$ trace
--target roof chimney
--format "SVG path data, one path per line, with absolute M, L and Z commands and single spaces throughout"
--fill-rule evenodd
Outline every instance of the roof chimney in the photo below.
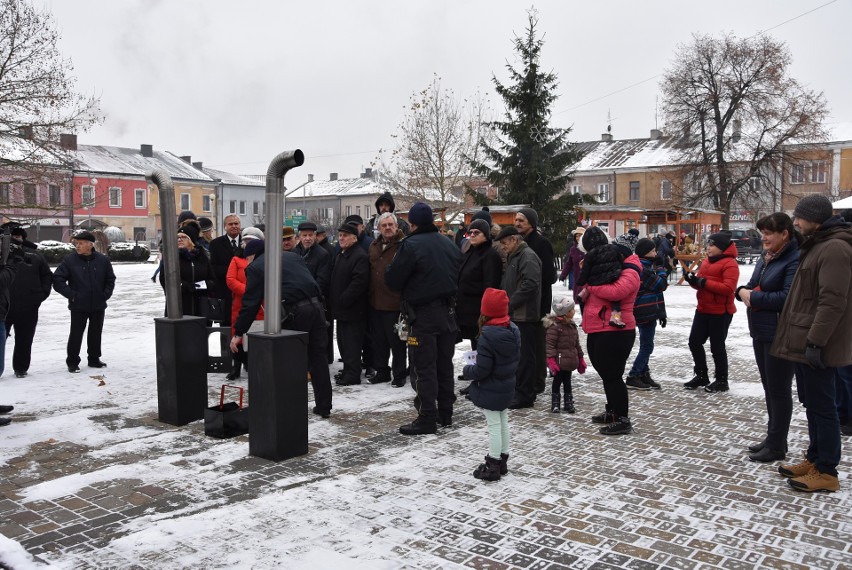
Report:
M 601 141 L 606 142 L 611 142 L 613 141 L 613 137 L 611 133 L 602 133 L 601 137 Z
M 192 164 L 191 157 L 192 156 L 187 155 L 179 157 L 182 159 L 180 160 L 182 160 L 189 164 Z
M 650 134 L 650 140 L 659 140 L 662 134 L 660 130 L 656 129 L 651 129 Z
M 149 144 L 142 144 L 140 147 L 140 151 L 142 156 L 145 157 L 153 157 L 153 146 Z
M 199 170 L 203 170 L 203 163 L 200 161 L 196 162 L 193 162 L 192 165 L 195 168 Z
M 314 174 L 310 174 L 310 173 L 306 176 L 308 176 L 308 183 L 310 183 L 314 182 Z
M 330 173 L 329 180 L 332 181 L 337 181 L 338 179 L 338 173 Z
M 77 134 L 70 134 L 64 133 L 60 135 L 60 147 L 64 150 L 77 151 Z
M 29 125 L 25 126 L 19 126 L 18 131 L 19 137 L 25 139 L 32 140 L 34 135 L 33 134 L 33 127 Z

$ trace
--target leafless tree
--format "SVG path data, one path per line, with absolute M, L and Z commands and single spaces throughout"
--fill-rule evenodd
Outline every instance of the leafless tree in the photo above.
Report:
M 442 220 L 446 221 L 447 214 L 461 210 L 464 196 L 464 187 L 473 177 L 471 159 L 478 160 L 481 139 L 489 134 L 483 125 L 488 119 L 489 108 L 486 99 L 478 93 L 469 99 L 460 98 L 450 89 L 443 88 L 439 77 L 435 75 L 429 86 L 418 93 L 413 93 L 404 119 L 393 136 L 397 143 L 385 164 L 385 156 L 379 155 L 383 166 L 380 170 L 383 182 L 390 184 L 406 201 L 425 200 L 441 210 Z
M 727 228 L 732 205 L 750 202 L 778 181 L 790 164 L 789 157 L 784 157 L 784 146 L 791 143 L 808 143 L 826 139 L 823 123 L 828 111 L 823 93 L 809 90 L 788 74 L 792 56 L 785 44 L 763 34 L 743 39 L 728 35 L 719 38 L 695 34 L 692 44 L 679 46 L 674 62 L 664 75 L 661 85 L 663 96 L 663 113 L 667 132 L 681 137 L 679 163 L 685 165 L 681 199 L 685 203 L 711 206 L 724 212 L 722 223 Z

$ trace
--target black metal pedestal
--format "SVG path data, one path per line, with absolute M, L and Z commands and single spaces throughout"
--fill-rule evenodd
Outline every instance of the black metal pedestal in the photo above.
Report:
M 165 423 L 180 426 L 203 418 L 208 399 L 207 388 L 207 376 L 208 356 L 206 318 L 201 317 L 185 316 L 180 319 L 155 318 L 155 337 L 159 420 Z

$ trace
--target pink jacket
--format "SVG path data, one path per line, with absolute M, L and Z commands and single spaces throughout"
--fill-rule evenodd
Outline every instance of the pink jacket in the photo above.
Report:
M 636 323 L 633 312 L 633 308 L 640 283 L 639 272 L 630 268 L 623 268 L 619 278 L 613 283 L 602 285 L 586 285 L 589 295 L 586 300 L 583 309 L 583 318 L 582 327 L 587 334 L 635 329 Z M 627 326 L 624 328 L 617 328 L 609 325 L 612 302 L 621 302 L 622 319 Z M 630 264 L 634 259 L 638 262 L 637 256 L 633 255 L 624 260 Z

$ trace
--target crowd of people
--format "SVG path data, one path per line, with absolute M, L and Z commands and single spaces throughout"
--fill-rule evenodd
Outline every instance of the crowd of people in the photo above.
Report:
M 586 372 L 586 356 L 603 382 L 605 409 L 590 417 L 604 435 L 626 435 L 633 431 L 628 392 L 662 389 L 649 370 L 657 326 L 666 327 L 665 295 L 676 254 L 692 245 L 686 235 L 678 243 L 673 233 L 641 238 L 635 228 L 613 240 L 597 226 L 575 228 L 559 276 L 551 244 L 540 231 L 537 211 L 519 208 L 512 225 L 495 225 L 487 208 L 476 212 L 468 226 L 450 239 L 438 230 L 430 205 L 417 201 L 408 212 L 407 222 L 396 216 L 393 196 L 385 193 L 376 203 L 377 215 L 367 222 L 355 214 L 335 229 L 336 244 L 329 243 L 327 229 L 309 221 L 282 234 L 282 327 L 308 333 L 308 368 L 318 417 L 329 418 L 333 408 L 332 377 L 334 327 L 342 368 L 333 380 L 340 386 L 387 383 L 395 387 L 413 386 L 416 417 L 398 429 L 404 435 L 432 434 L 452 424 L 456 397 L 453 358 L 457 344 L 467 339 L 475 356 L 458 377 L 471 383 L 460 392 L 485 412 L 490 444 L 485 461 L 473 472 L 477 478 L 493 481 L 508 473 L 509 439 L 508 410 L 530 408 L 546 389 L 547 371 L 552 378 L 550 412 L 576 413 L 571 374 Z M 710 235 L 698 270 L 683 277 L 696 292 L 697 305 L 688 340 L 695 375 L 682 387 L 716 394 L 730 390 L 726 337 L 739 301 L 745 306 L 756 364 L 765 393 L 768 422 L 764 439 L 748 447 L 752 462 L 785 461 L 792 410 L 793 377 L 808 419 L 809 445 L 803 462 L 778 467 L 793 488 L 804 491 L 837 490 L 841 433 L 852 435 L 852 330 L 846 324 L 852 314 L 852 228 L 850 211 L 836 217 L 827 198 L 814 195 L 800 199 L 792 218 L 778 211 L 757 221 L 764 249 L 747 284 L 740 286 L 736 246 L 727 230 Z M 86 230 L 73 235 L 76 253 L 66 257 L 53 274 L 33 248 L 28 252 L 25 230 L 13 228 L 16 255 L 0 263 L 0 322 L 3 345 L 11 329 L 16 336 L 13 366 L 16 376 L 26 377 L 39 306 L 53 289 L 68 299 L 71 321 L 66 360 L 69 372 L 79 372 L 83 334 L 87 327 L 88 367 L 102 368 L 100 341 L 106 305 L 116 281 L 108 258 L 94 250 L 94 236 Z M 242 228 L 238 215 L 226 216 L 223 236 L 212 238 L 213 222 L 182 211 L 176 227 L 182 314 L 202 316 L 231 328 L 232 368 L 227 377 L 233 381 L 249 365 L 243 337 L 263 315 L 265 248 L 264 227 Z M 565 280 L 573 295 L 552 303 L 552 284 Z M 625 379 L 625 370 L 638 333 L 640 347 Z M 712 383 L 704 345 L 709 341 L 714 373 Z M 585 338 L 585 351 L 574 318 L 578 309 Z

